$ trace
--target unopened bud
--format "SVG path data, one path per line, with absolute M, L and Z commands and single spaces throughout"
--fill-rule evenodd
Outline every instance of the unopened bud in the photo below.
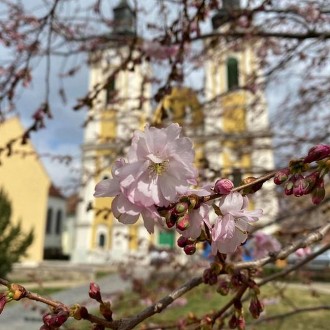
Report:
M 284 193 L 287 195 L 292 195 L 293 193 L 294 181 L 292 180 L 294 180 L 292 176 L 286 183 L 284 189 Z
M 168 228 L 171 228 L 175 225 L 178 218 L 178 215 L 173 212 L 173 208 L 170 212 L 168 212 L 165 218 L 165 221 Z
M 181 231 L 182 231 L 186 230 L 189 226 L 189 214 L 186 214 L 178 218 L 178 220 L 176 224 L 176 228 Z
M 5 306 L 8 301 L 7 297 L 5 293 L 1 293 L 0 296 L 0 314 L 1 314 Z
M 315 146 L 310 149 L 307 156 L 304 158 L 304 162 L 307 163 L 309 163 L 323 159 L 330 156 L 330 145 L 327 145 L 322 144 Z
M 295 197 L 300 197 L 304 195 L 308 188 L 308 184 L 305 180 L 304 176 L 302 175 L 297 175 L 295 181 L 293 185 L 293 189 L 292 191 Z
M 279 171 L 277 171 L 274 177 L 274 183 L 277 185 L 279 185 L 285 182 L 288 178 L 290 174 L 290 169 L 288 168 L 286 168 Z
M 246 322 L 244 317 L 242 313 L 238 318 L 238 322 L 237 327 L 238 330 L 245 330 L 246 326 Z
M 176 214 L 180 215 L 184 215 L 188 209 L 188 203 L 184 202 L 180 202 L 175 205 L 175 209 L 174 209 Z
M 305 190 L 305 194 L 307 194 L 311 193 L 316 185 L 317 182 L 319 178 L 319 174 L 318 172 L 314 172 L 305 177 L 305 179 L 307 186 Z
M 257 296 L 256 296 L 251 299 L 249 307 L 249 310 L 253 318 L 258 319 L 260 315 L 263 311 L 264 307 L 260 300 L 259 300 Z
M 184 248 L 188 243 L 189 239 L 183 236 L 180 236 L 177 241 L 177 245 L 181 248 Z
M 229 194 L 234 187 L 234 185 L 232 181 L 228 179 L 220 179 L 216 181 L 214 188 L 214 192 L 217 193 L 225 195 Z
M 89 294 L 90 298 L 95 300 L 101 303 L 102 301 L 101 295 L 100 288 L 96 283 L 92 282 L 90 284 Z
M 43 321 L 45 325 L 51 328 L 58 328 L 64 324 L 68 318 L 69 317 L 69 313 L 66 311 L 62 310 L 55 314 L 52 314 L 48 313 L 43 316 Z
M 193 255 L 196 251 L 196 246 L 193 244 L 189 244 L 185 246 L 184 249 L 185 254 L 189 255 Z
M 238 325 L 238 319 L 235 314 L 233 314 L 228 323 L 229 328 L 232 329 L 236 329 Z

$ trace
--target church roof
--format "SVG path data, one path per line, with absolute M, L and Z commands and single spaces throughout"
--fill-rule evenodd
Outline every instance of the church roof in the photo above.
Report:
M 49 189 L 49 196 L 63 199 L 66 199 L 59 189 L 55 186 L 52 183 Z

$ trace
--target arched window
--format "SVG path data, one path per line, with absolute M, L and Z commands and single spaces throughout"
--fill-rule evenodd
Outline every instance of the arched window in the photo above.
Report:
M 100 233 L 98 239 L 98 245 L 100 248 L 104 248 L 105 246 L 106 241 L 106 237 L 104 233 Z
M 115 78 L 113 77 L 114 78 L 109 78 L 105 87 L 106 93 L 106 105 L 110 104 L 112 102 L 113 98 L 115 95 Z
M 228 86 L 227 86 L 229 91 L 234 89 L 238 88 L 239 84 L 239 68 L 238 61 L 237 59 L 233 57 L 229 57 L 227 60 L 227 82 Z
M 47 211 L 46 229 L 46 234 L 51 234 L 52 228 L 52 215 L 53 211 L 51 207 L 49 207 Z
M 58 210 L 56 216 L 56 224 L 55 233 L 58 235 L 60 235 L 62 231 L 62 210 Z

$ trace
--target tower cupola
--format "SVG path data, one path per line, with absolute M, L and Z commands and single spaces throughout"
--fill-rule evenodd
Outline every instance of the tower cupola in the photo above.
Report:
M 113 9 L 114 22 L 113 23 L 113 33 L 116 34 L 126 36 L 135 36 L 136 34 L 136 15 L 135 11 L 131 8 L 127 0 L 121 0 L 117 6 Z
M 215 30 L 229 21 L 230 17 L 230 12 L 241 8 L 240 1 L 241 0 L 222 0 L 222 7 L 212 18 L 212 25 L 214 30 Z

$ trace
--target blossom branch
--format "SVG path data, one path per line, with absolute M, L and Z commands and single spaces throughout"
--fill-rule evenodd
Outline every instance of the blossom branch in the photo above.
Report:
M 203 283 L 202 277 L 195 277 L 177 289 L 154 304 L 148 307 L 141 312 L 137 314 L 130 318 L 117 321 L 113 321 L 115 327 L 113 328 L 120 330 L 124 330 L 131 329 L 146 319 L 157 313 L 159 313 L 162 311 L 174 301 L 189 291 Z
M 265 278 L 260 282 L 257 284 L 260 286 L 272 281 L 278 278 L 283 277 L 296 270 L 300 268 L 309 262 L 329 249 L 330 249 L 330 243 L 328 243 L 320 249 L 315 252 L 310 254 L 302 260 L 299 262 L 289 267 L 288 267 L 280 272 L 271 275 Z
M 305 237 L 295 241 L 291 244 L 277 252 L 272 253 L 268 256 L 254 261 L 248 262 L 243 262 L 237 263 L 232 265 L 232 268 L 236 270 L 255 268 L 261 267 L 267 264 L 275 261 L 279 259 L 284 259 L 294 252 L 300 248 L 303 248 L 323 239 L 326 233 L 330 232 L 330 222 L 329 222 L 323 226 L 318 230 L 311 233 Z
M 231 192 L 241 191 L 242 190 L 246 188 L 249 188 L 255 185 L 263 183 L 275 176 L 275 175 L 277 172 L 278 171 L 273 171 L 256 179 L 251 182 L 241 185 L 232 189 Z M 221 194 L 211 194 L 213 195 L 203 197 L 202 200 L 204 203 L 221 197 L 223 195 Z

